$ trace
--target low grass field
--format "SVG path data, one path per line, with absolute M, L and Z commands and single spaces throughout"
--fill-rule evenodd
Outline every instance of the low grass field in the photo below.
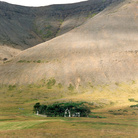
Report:
M 23 137 L 32 138 L 32 137 L 39 138 L 46 138 L 44 137 L 50 138 L 48 137 L 55 138 L 79 138 L 84 137 L 93 138 L 97 138 L 101 137 L 106 138 L 121 138 L 119 137 L 126 138 L 136 138 L 138 134 L 137 129 L 138 129 L 137 118 L 138 116 L 134 115 L 115 115 L 107 116 L 107 113 L 105 116 L 108 118 L 55 118 L 37 117 L 33 117 L 29 119 L 20 121 L 14 120 L 8 120 L 4 119 L 0 121 L 0 137 L 3 138 L 25 138 Z
M 138 107 L 129 107 L 132 105 L 136 105 L 138 102 L 138 97 L 137 93 L 138 91 L 138 87 L 137 83 L 132 83 L 127 85 L 125 84 L 115 84 L 118 86 L 113 86 L 112 90 L 107 86 L 100 86 L 84 89 L 80 88 L 80 91 L 68 90 L 64 88 L 59 88 L 56 86 L 48 90 L 45 86 L 37 86 L 33 85 L 25 86 L 1 86 L 0 91 L 0 138 L 62 138 L 116 138 L 137 138 L 138 134 Z M 95 106 L 96 108 L 91 109 L 92 112 L 89 117 L 72 118 L 58 117 L 51 117 L 37 116 L 33 111 L 33 105 L 38 102 L 42 104 L 50 104 L 56 102 L 61 102 L 65 101 L 86 101 Z

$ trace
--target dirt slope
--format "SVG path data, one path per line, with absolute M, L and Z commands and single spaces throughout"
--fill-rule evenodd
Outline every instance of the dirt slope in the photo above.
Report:
M 38 45 L 32 48 L 26 50 L 20 54 L 11 62 L 0 66 L 0 83 L 7 84 L 16 84 L 33 83 L 43 79 L 55 78 L 57 82 L 60 82 L 67 85 L 71 83 L 77 87 L 79 85 L 83 85 L 89 82 L 93 84 L 108 83 L 124 82 L 138 79 L 138 13 L 138 0 L 124 0 L 126 1 L 119 4 L 117 3 L 113 5 L 97 15 L 93 18 L 89 19 L 86 23 L 75 29 L 65 34 L 55 38 L 47 42 Z
M 21 52 L 21 50 L 11 47 L 10 47 L 6 45 L 2 46 L 4 45 L 0 45 L 0 64 L 2 64 L 9 59 L 13 58 L 13 57 Z
M 105 0 L 107 1 L 99 0 L 92 0 L 88 1 L 74 4 L 60 5 L 54 5 L 36 8 L 19 6 L 15 5 L 7 4 L 9 3 L 0 2 L 0 51 L 1 49 L 0 59 L 3 63 L 2 59 L 8 58 L 8 59 L 17 54 L 19 53 L 15 52 L 14 51 L 15 54 L 12 53 L 11 52 L 6 50 L 10 47 L 14 49 L 11 50 L 20 49 L 18 50 L 23 50 L 41 43 L 51 39 L 57 36 L 65 33 L 84 23 L 87 19 L 93 16 L 101 11 L 115 1 L 122 1 L 120 0 Z M 9 57 L 9 52 L 12 55 L 10 56 Z M 7 51 L 7 53 L 2 51 Z

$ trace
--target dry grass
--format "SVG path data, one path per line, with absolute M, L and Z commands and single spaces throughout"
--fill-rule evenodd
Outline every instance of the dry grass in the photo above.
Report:
M 116 138 L 118 137 L 133 138 L 137 137 L 137 128 L 138 110 L 135 108 L 130 108 L 128 105 L 136 104 L 136 102 L 130 102 L 128 99 L 134 98 L 137 102 L 138 98 L 137 96 L 138 86 L 136 82 L 134 83 L 125 84 L 123 83 L 118 85 L 110 86 L 96 86 L 92 88 L 87 86 L 87 89 L 80 87 L 79 92 L 74 90 L 75 91 L 70 91 L 66 88 L 63 87 L 58 89 L 57 85 L 53 86 L 52 89 L 47 89 L 47 87 L 39 84 L 35 84 L 27 86 L 19 86 L 11 87 L 5 86 L 1 87 L 0 92 L 0 98 L 1 102 L 0 107 L 0 138 L 13 138 L 17 137 L 22 138 L 26 137 L 29 138 L 41 138 L 45 137 L 52 138 L 65 138 L 63 137 L 72 138 L 77 138 L 86 137 L 90 138 L 92 137 L 96 138 L 103 137 L 107 138 L 110 137 Z M 69 101 L 71 100 L 74 101 L 87 101 L 95 104 L 100 106 L 102 108 L 93 109 L 92 111 L 94 116 L 101 116 L 106 118 L 49 118 L 39 117 L 34 114 L 32 110 L 35 103 L 38 102 L 46 104 L 58 101 L 58 102 Z
M 72 100 L 79 101 L 79 100 L 83 101 L 87 101 L 91 103 L 93 103 L 93 102 L 101 105 L 105 105 L 118 106 L 116 105 L 123 106 L 127 106 L 132 104 L 128 99 L 135 98 L 133 99 L 138 99 L 138 84 L 136 81 L 135 83 L 131 82 L 129 83 L 121 83 L 117 85 L 102 85 L 94 86 L 91 88 L 86 88 L 85 90 L 81 88 L 80 88 L 79 92 L 75 95 L 72 95 L 65 98 L 67 100 Z
M 103 137 L 107 138 L 108 137 L 112 137 L 114 138 L 119 137 L 136 138 L 137 134 L 136 128 L 137 129 L 136 124 L 137 126 L 135 119 L 137 118 L 134 116 L 119 116 L 113 118 L 109 117 L 105 119 L 87 118 L 62 118 L 64 119 L 58 118 L 53 118 L 55 119 L 49 118 L 43 118 L 43 120 L 32 121 L 14 122 L 5 122 L 1 123 L 0 128 L 1 137 L 8 137 L 12 138 L 17 137 L 23 138 L 24 137 L 32 138 L 33 137 L 37 138 L 50 137 L 65 138 L 63 137 L 72 138 L 88 137 L 86 138 L 94 137 L 98 138 L 99 137 Z
M 38 102 L 45 104 L 56 102 L 71 101 L 86 101 L 94 104 L 100 106 L 108 108 L 115 106 L 128 106 L 132 104 L 128 99 L 132 99 L 133 98 L 138 101 L 138 93 L 137 95 L 138 89 L 138 83 L 136 82 L 134 83 L 132 82 L 128 83 L 123 83 L 116 86 L 117 85 L 100 85 L 92 87 L 90 86 L 86 88 L 80 86 L 77 90 L 73 90 L 71 91 L 67 89 L 69 88 L 64 87 L 60 88 L 59 89 L 57 84 L 55 85 L 50 89 L 48 89 L 46 85 L 42 84 L 42 83 L 25 86 L 16 86 L 12 87 L 8 86 L 4 86 L 0 88 L 0 102 L 1 100 L 0 108 L 1 110 L 0 115 L 4 115 L 5 116 L 10 113 L 13 117 L 15 113 L 19 115 L 25 112 L 32 112 L 32 108 L 35 103 Z M 19 108 L 23 108 L 23 111 L 22 109 L 20 110 Z

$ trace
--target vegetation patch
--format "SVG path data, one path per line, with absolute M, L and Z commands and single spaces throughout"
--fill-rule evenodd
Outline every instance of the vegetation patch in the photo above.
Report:
M 88 12 L 90 13 L 88 14 L 87 18 L 91 18 L 95 16 L 97 13 Z
M 70 102 L 66 103 L 55 103 L 51 105 L 40 105 L 40 103 L 36 103 L 34 106 L 34 110 L 36 113 L 39 112 L 39 114 L 47 115 L 49 117 L 84 117 L 88 116 L 91 112 L 89 107 L 87 106 L 86 106 L 85 102 Z
M 128 111 L 127 110 L 117 109 L 119 110 L 113 110 L 115 111 L 112 110 L 107 111 L 111 114 L 116 115 L 126 115 Z
M 31 63 L 33 61 L 25 60 L 19 60 L 18 63 Z
M 37 63 L 41 63 L 41 60 L 38 60 Z
M 134 105 L 129 106 L 132 108 L 136 108 L 134 107 L 138 108 L 138 104 Z
M 53 36 L 53 32 L 50 30 L 49 30 L 46 32 L 47 33 L 42 36 L 45 38 L 49 38 Z
M 138 102 L 138 101 L 133 98 L 127 99 L 131 102 Z
M 69 84 L 68 90 L 73 91 L 74 90 L 74 86 L 71 84 Z
M 51 89 L 53 85 L 54 86 L 56 84 L 56 80 L 54 78 L 50 78 L 52 79 L 49 79 L 46 85 L 48 89 Z
M 62 88 L 63 87 L 61 83 L 58 83 L 57 87 L 58 85 L 58 88 Z
M 24 60 L 19 60 L 18 63 L 26 63 L 28 61 Z
M 34 61 L 28 60 L 19 60 L 18 63 L 46 63 L 50 62 L 46 60 L 47 61 L 37 60 L 32 60 Z
M 112 110 L 107 111 L 111 113 L 114 111 Z
M 16 85 L 9 85 L 9 88 L 7 89 L 12 90 L 16 88 Z

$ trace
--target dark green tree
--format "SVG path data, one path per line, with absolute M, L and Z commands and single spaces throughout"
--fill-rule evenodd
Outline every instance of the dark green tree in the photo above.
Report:
M 34 106 L 34 110 L 35 112 L 39 111 L 41 105 L 39 104 L 41 103 L 36 103 Z
M 46 114 L 47 105 L 40 105 L 39 109 L 39 113 L 42 114 Z

